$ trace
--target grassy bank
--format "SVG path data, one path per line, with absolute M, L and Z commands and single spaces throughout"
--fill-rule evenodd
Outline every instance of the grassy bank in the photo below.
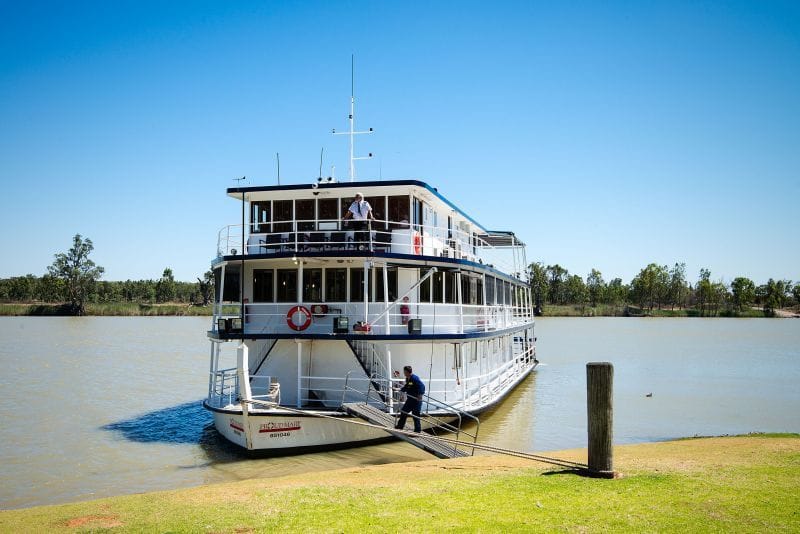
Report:
M 644 309 L 632 306 L 620 306 L 600 305 L 596 306 L 564 305 L 548 305 L 543 308 L 543 316 L 558 317 L 611 317 L 615 316 L 634 317 L 701 317 L 699 310 L 691 308 L 677 309 Z M 720 311 L 717 317 L 762 318 L 766 316 L 761 309 L 749 309 L 737 312 Z
M 211 316 L 211 306 L 198 306 L 179 303 L 167 304 L 142 304 L 122 302 L 118 303 L 86 304 L 86 314 L 92 316 Z M 62 304 L 37 304 L 15 303 L 0 304 L 0 316 L 55 316 L 70 315 Z
M 595 306 L 563 305 L 548 305 L 543 308 L 543 317 L 612 317 L 616 316 L 629 317 L 700 317 L 699 311 L 694 309 L 671 310 L 667 309 L 646 310 L 630 306 L 619 306 L 601 305 Z M 86 304 L 86 314 L 92 316 L 211 316 L 211 306 L 201 306 L 178 303 L 156 304 L 142 304 L 122 302 L 118 303 Z M 41 303 L 0 303 L 0 316 L 55 316 L 70 315 L 63 304 Z M 719 317 L 737 317 L 760 318 L 765 316 L 761 309 L 750 309 L 739 312 L 720 312 Z M 230 307 L 230 313 L 238 313 L 238 308 Z M 792 310 L 785 315 L 791 315 L 796 313 Z M 779 312 L 776 316 L 782 316 Z
M 269 479 L 249 480 L 174 491 L 116 497 L 81 503 L 0 512 L 0 532 L 84 531 L 99 530 L 162 532 L 248 532 L 297 531 L 345 532 L 418 530 L 424 532 L 448 530 L 475 531 L 724 531 L 751 532 L 800 531 L 800 436 L 788 435 L 709 438 L 615 447 L 615 467 L 625 475 L 617 480 L 591 479 L 553 470 L 542 463 L 507 457 L 483 456 L 464 459 L 366 467 Z M 585 450 L 558 452 L 559 457 L 585 461 Z

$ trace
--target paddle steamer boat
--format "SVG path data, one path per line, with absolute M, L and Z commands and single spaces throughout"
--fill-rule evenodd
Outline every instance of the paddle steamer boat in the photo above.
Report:
M 310 184 L 228 188 L 227 193 L 241 204 L 242 222 L 224 227 L 219 233 L 216 258 L 211 262 L 216 284 L 210 338 L 210 381 L 204 406 L 213 413 L 216 428 L 226 439 L 249 450 L 297 453 L 312 449 L 349 446 L 387 438 L 387 433 L 373 426 L 358 425 L 343 407 L 356 402 L 367 402 L 390 417 L 397 417 L 401 404 L 395 391 L 402 383 L 402 368 L 410 364 L 427 387 L 422 409 L 425 428 L 444 418 L 459 419 L 482 412 L 497 404 L 536 367 L 534 321 L 530 289 L 523 277 L 526 269 L 525 245 L 511 232 L 487 230 L 429 184 L 415 180 L 341 182 L 328 177 Z M 359 226 L 343 219 L 358 191 L 371 206 L 374 219 Z M 351 179 L 353 171 L 351 112 Z

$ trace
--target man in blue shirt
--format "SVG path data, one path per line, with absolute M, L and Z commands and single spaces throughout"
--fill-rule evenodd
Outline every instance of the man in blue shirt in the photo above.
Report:
M 401 409 L 401 415 L 395 428 L 400 430 L 404 429 L 408 414 L 412 414 L 414 422 L 414 431 L 418 433 L 421 432 L 420 414 L 423 396 L 425 392 L 425 386 L 419 377 L 412 373 L 412 367 L 408 365 L 404 367 L 405 383 L 400 391 L 405 392 L 407 396 L 406 400 Z

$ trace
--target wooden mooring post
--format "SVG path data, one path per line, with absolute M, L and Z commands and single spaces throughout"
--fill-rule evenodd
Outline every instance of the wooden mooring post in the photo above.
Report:
M 608 478 L 614 478 L 618 476 L 613 470 L 613 365 L 608 362 L 589 362 L 587 366 L 587 404 L 588 426 L 588 474 L 595 477 Z

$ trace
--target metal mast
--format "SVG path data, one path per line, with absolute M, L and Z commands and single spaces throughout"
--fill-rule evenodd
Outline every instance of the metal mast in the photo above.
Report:
M 370 152 L 368 156 L 360 157 L 355 157 L 354 152 L 354 136 L 360 134 L 369 134 L 373 133 L 373 128 L 363 131 L 355 131 L 354 116 L 355 103 L 354 92 L 354 55 L 351 55 L 351 94 L 349 120 L 349 132 L 336 132 L 335 128 L 332 132 L 335 135 L 349 135 L 349 175 L 351 183 L 355 181 L 355 160 L 371 159 L 374 155 Z

